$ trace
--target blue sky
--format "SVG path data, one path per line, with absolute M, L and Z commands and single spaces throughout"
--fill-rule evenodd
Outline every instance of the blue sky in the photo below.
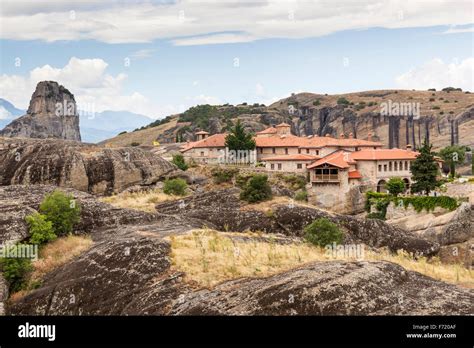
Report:
M 102 5 L 95 6 L 91 1 L 86 9 L 71 10 L 66 4 L 46 6 L 41 10 L 53 13 L 44 18 L 52 25 L 34 24 L 44 14 L 34 9 L 6 3 L 2 17 L 10 27 L 2 26 L 0 86 L 0 96 L 14 103 L 16 107 L 25 108 L 38 80 L 45 79 L 58 80 L 74 93 L 78 102 L 93 107 L 96 111 L 125 109 L 155 118 L 182 111 L 192 105 L 204 103 L 270 103 L 295 92 L 334 93 L 393 88 L 415 89 L 440 88 L 450 85 L 473 90 L 474 48 L 472 19 L 459 11 L 440 13 L 439 1 L 434 1 L 431 17 L 425 14 L 428 10 L 418 13 L 409 6 L 409 2 L 401 2 L 396 8 L 396 20 L 371 20 L 374 14 L 363 12 L 353 20 L 353 14 L 346 18 L 331 12 L 326 16 L 308 13 L 315 7 L 307 7 L 299 25 L 299 5 L 279 2 L 275 12 L 278 20 L 288 12 L 292 23 L 286 29 L 274 24 L 273 17 L 267 18 L 268 7 L 260 8 L 258 4 L 251 11 L 253 18 L 239 28 L 240 22 L 235 19 L 206 20 L 207 12 L 192 12 L 191 28 L 184 30 L 173 22 L 156 17 L 148 25 L 154 33 L 139 28 L 133 34 L 133 25 L 122 32 L 120 28 L 109 31 L 110 16 L 102 12 Z M 137 3 L 116 8 L 124 16 L 132 11 L 131 22 L 136 19 L 136 11 L 144 10 L 142 22 L 149 19 L 148 13 L 164 9 L 163 5 Z M 11 28 L 20 18 L 24 24 L 25 16 L 31 17 L 31 29 L 19 33 Z M 65 16 L 69 26 L 71 11 L 75 11 L 73 23 L 63 31 L 58 28 L 57 33 L 50 27 Z M 187 18 L 186 6 L 181 2 L 181 6 L 171 3 L 167 6 L 186 9 L 175 11 L 178 18 Z M 386 16 L 386 2 L 376 10 Z M 366 2 L 372 6 L 381 5 L 375 0 Z M 164 23 L 153 29 L 153 21 Z M 217 6 L 216 13 L 227 10 Z M 262 30 L 261 22 L 269 23 Z M 263 11 L 262 18 L 254 12 Z M 63 11 L 63 17 L 58 17 L 58 11 Z M 460 1 L 460 8 L 468 3 Z M 347 5 L 353 13 L 358 11 Z M 97 18 L 89 24 L 89 18 Z M 393 8 L 387 13 L 394 15 Z M 334 28 L 327 29 L 334 22 Z

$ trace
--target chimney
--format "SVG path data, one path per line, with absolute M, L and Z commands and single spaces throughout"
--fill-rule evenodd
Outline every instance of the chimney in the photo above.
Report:
M 349 138 L 352 139 L 354 138 L 354 136 L 352 132 L 349 134 Z
M 411 144 L 407 144 L 406 146 L 406 150 L 408 151 L 412 151 L 412 145 Z
M 367 139 L 368 141 L 372 141 L 372 133 L 369 132 L 368 135 Z
M 341 133 L 340 135 L 340 139 L 344 139 L 345 137 L 344 133 Z

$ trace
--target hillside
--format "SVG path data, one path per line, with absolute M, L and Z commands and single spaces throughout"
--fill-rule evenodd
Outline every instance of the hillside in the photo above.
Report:
M 374 140 L 382 141 L 387 147 L 405 147 L 407 143 L 418 146 L 427 136 L 436 149 L 455 143 L 472 146 L 474 142 L 472 131 L 474 127 L 474 94 L 457 90 L 440 91 L 378 90 L 344 94 L 330 95 L 307 93 L 296 94 L 267 106 L 241 104 L 236 106 L 228 105 L 214 106 L 204 105 L 192 108 L 181 114 L 170 116 L 157 127 L 151 127 L 103 141 L 109 146 L 123 146 L 135 142 L 144 145 L 150 145 L 154 139 L 162 143 L 175 142 L 177 137 L 181 140 L 193 140 L 193 132 L 197 129 L 203 129 L 212 133 L 222 132 L 239 118 L 249 131 L 257 131 L 281 122 L 291 123 L 293 133 L 301 136 L 329 134 L 336 137 L 342 133 L 346 135 L 353 133 L 357 138 L 366 139 L 371 132 Z M 391 106 L 393 112 L 396 104 L 402 108 L 410 103 L 416 113 L 418 107 L 420 117 L 382 115 L 383 108 Z

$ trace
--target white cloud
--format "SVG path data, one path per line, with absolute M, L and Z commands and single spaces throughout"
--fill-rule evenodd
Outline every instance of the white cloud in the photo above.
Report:
M 419 67 L 414 68 L 396 78 L 395 81 L 399 87 L 407 89 L 423 89 L 434 88 L 439 89 L 450 86 L 463 89 L 464 90 L 474 91 L 474 58 L 469 58 L 459 62 L 446 63 L 437 57 Z
M 239 1 L 200 1 L 186 0 L 174 2 L 159 2 L 139 1 L 129 2 L 125 7 L 122 1 L 109 0 L 101 2 L 94 0 L 74 2 L 70 1 L 39 1 L 3 0 L 0 18 L 2 25 L 1 38 L 19 40 L 43 40 L 48 41 L 92 39 L 109 43 L 150 42 L 156 39 L 170 39 L 177 45 L 194 45 L 245 42 L 266 38 L 299 38 L 320 36 L 344 30 L 362 29 L 374 27 L 395 28 L 422 27 L 441 25 L 459 25 L 472 24 L 472 0 L 441 0 L 419 1 L 396 0 L 320 1 L 297 0 Z
M 464 28 L 458 28 L 454 27 L 450 28 L 444 32 L 442 33 L 445 34 L 452 34 L 467 33 L 474 32 L 474 26 L 470 27 Z
M 255 94 L 260 97 L 266 96 L 265 95 L 265 90 L 264 86 L 260 83 L 257 83 L 255 87 Z
M 132 53 L 131 56 L 132 58 L 141 59 L 148 58 L 152 56 L 155 50 L 153 49 L 142 49 Z
M 32 69 L 27 76 L 0 74 L 0 96 L 19 108 L 27 109 L 32 94 L 38 82 L 46 80 L 53 80 L 64 86 L 74 94 L 79 109 L 88 112 L 100 112 L 106 110 L 120 111 L 125 110 L 155 118 L 163 117 L 181 112 L 192 106 L 199 104 L 220 104 L 221 102 L 218 98 L 202 94 L 185 98 L 185 102 L 181 105 L 163 104 L 149 98 L 136 91 L 130 94 L 123 94 L 123 86 L 127 79 L 127 75 L 122 73 L 114 76 L 107 73 L 108 63 L 101 59 L 80 59 L 73 56 L 64 67 L 54 67 L 46 65 Z M 7 116 L 4 112 L 0 111 L 0 119 Z

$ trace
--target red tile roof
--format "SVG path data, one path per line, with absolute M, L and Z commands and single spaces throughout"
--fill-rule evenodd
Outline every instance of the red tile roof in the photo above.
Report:
M 348 168 L 350 167 L 349 163 L 353 163 L 352 162 L 350 158 L 351 153 L 344 151 L 339 151 L 332 153 L 306 167 L 309 169 L 317 167 L 326 164 L 334 166 L 343 169 Z
M 276 134 L 277 132 L 276 128 L 272 127 L 268 127 L 270 128 L 267 128 L 263 130 L 256 133 L 257 135 L 262 134 Z
M 352 159 L 356 160 L 403 160 L 407 159 L 410 160 L 414 160 L 419 154 L 418 152 L 394 148 L 392 149 L 366 149 L 354 152 L 351 154 Z
M 202 135 L 211 134 L 205 131 L 200 131 L 195 133 L 197 135 Z
M 292 155 L 287 155 L 275 156 L 262 159 L 262 161 L 313 161 L 321 158 L 319 156 L 302 154 L 294 154 Z
M 225 139 L 227 135 L 228 134 L 224 133 L 222 134 L 218 134 L 212 135 L 202 140 L 191 142 L 182 147 L 180 151 L 183 152 L 187 151 L 193 148 L 198 148 L 219 147 L 225 147 Z
M 358 179 L 362 178 L 362 177 L 361 173 L 357 170 L 352 170 L 354 171 L 349 171 L 348 175 L 349 179 Z

